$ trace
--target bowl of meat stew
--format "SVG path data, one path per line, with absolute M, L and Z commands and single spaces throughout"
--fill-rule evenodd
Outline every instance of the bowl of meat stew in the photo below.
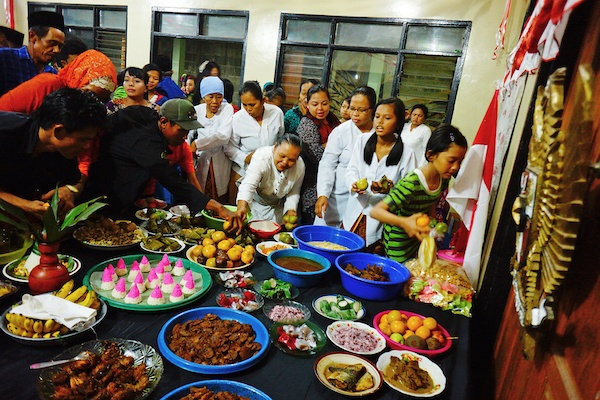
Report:
M 396 261 L 380 256 L 368 253 L 352 253 L 339 256 L 335 262 L 336 268 L 339 270 L 343 287 L 350 293 L 363 299 L 377 301 L 386 301 L 395 297 L 402 290 L 404 283 L 410 278 L 410 273 L 404 265 Z

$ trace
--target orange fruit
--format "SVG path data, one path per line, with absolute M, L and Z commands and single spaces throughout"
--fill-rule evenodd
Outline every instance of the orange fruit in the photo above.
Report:
M 214 257 L 217 250 L 216 246 L 213 244 L 207 244 L 209 245 L 204 245 L 204 247 L 202 249 L 202 255 L 207 258 L 209 258 Z
M 400 311 L 397 310 L 393 310 L 387 313 L 387 322 L 390 323 L 391 323 L 395 321 L 399 321 L 401 317 L 401 315 Z
M 387 314 L 385 314 L 381 316 L 379 323 L 389 323 L 387 318 Z
M 232 261 L 236 261 L 240 260 L 242 253 L 242 251 L 240 250 L 235 246 L 233 247 L 227 251 L 227 255 L 230 260 Z
M 402 321 L 394 321 L 390 324 L 391 330 L 393 333 L 397 333 L 404 334 L 406 330 L 406 324 Z
M 403 336 L 405 340 L 409 337 L 413 335 L 415 335 L 414 331 L 410 330 L 407 329 L 404 334 Z
M 216 267 L 216 259 L 215 257 L 211 257 L 206 260 L 206 264 L 204 264 L 208 267 Z
M 401 314 L 401 320 L 406 322 L 408 320 L 408 316 L 406 314 L 402 313 Z
M 242 263 L 247 264 L 251 263 L 252 262 L 254 257 L 253 254 L 247 251 L 243 251 L 241 254 L 241 259 Z
M 226 230 L 226 231 L 230 229 L 231 225 L 231 223 L 229 221 L 225 220 L 223 224 L 223 229 Z
M 423 326 L 427 328 L 431 331 L 435 330 L 437 327 L 437 321 L 432 317 L 428 317 L 423 320 Z
M 244 251 L 251 252 L 249 253 L 255 254 L 255 247 L 251 245 L 247 245 L 244 247 Z
M 226 234 L 222 231 L 216 231 L 212 233 L 211 237 L 214 242 L 217 243 L 221 241 L 226 238 Z
M 222 240 L 218 242 L 217 247 L 218 249 L 227 251 L 228 250 L 233 246 L 229 240 Z
M 206 246 L 207 245 L 213 245 L 216 243 L 210 238 L 204 238 L 202 242 L 202 245 Z
M 431 334 L 430 330 L 426 327 L 424 326 L 420 326 L 415 332 L 416 335 L 420 337 L 424 340 L 428 338 Z
M 425 215 L 422 215 L 416 219 L 416 222 L 417 226 L 422 227 L 427 227 L 429 224 L 430 220 L 429 216 Z
M 390 325 L 387 323 L 380 323 L 379 326 L 380 331 L 384 333 L 384 334 L 388 336 L 392 333 Z
M 420 327 L 423 325 L 423 321 L 420 317 L 416 316 L 412 316 L 408 319 L 407 324 L 407 326 L 409 330 L 415 331 Z
M 196 257 L 196 258 L 202 254 L 203 245 L 198 245 L 194 247 L 193 247 L 191 252 L 192 256 Z

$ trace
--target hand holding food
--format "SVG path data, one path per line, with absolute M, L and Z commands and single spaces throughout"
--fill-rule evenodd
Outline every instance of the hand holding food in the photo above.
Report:
M 352 184 L 352 191 L 357 192 L 360 194 L 364 193 L 368 187 L 368 182 L 367 178 L 362 178 Z
M 283 225 L 286 230 L 289 231 L 293 230 L 297 225 L 298 218 L 295 211 L 291 210 L 288 210 L 282 219 Z

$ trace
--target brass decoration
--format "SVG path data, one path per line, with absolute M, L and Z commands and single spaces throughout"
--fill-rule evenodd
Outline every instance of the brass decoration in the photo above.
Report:
M 531 217 L 526 255 L 520 262 L 513 262 L 513 284 L 515 291 L 516 307 L 521 325 L 526 328 L 540 328 L 545 321 L 552 320 L 555 294 L 567 272 L 574 252 L 583 204 L 583 200 L 589 184 L 588 179 L 589 171 L 587 157 L 591 148 L 590 135 L 582 133 L 591 128 L 590 112 L 592 100 L 589 95 L 592 75 L 581 69 L 575 78 L 573 88 L 576 94 L 573 98 L 578 103 L 573 108 L 567 126 L 563 126 L 563 99 L 565 68 L 557 69 L 549 78 L 546 87 L 538 87 L 528 159 L 527 174 L 537 176 L 537 184 L 535 188 L 533 210 Z M 532 194 L 522 193 L 521 197 Z

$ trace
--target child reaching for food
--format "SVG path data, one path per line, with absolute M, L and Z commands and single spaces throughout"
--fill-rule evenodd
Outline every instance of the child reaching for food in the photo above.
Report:
M 421 240 L 429 234 L 429 229 L 427 225 L 423 227 L 417 224 L 417 219 L 425 214 L 432 214 L 437 200 L 447 188 L 451 177 L 457 173 L 464 158 L 468 147 L 466 139 L 458 129 L 451 125 L 440 125 L 433 133 L 427 144 L 425 153 L 427 164 L 414 170 L 399 181 L 385 198 L 374 206 L 369 216 L 384 223 L 383 234 L 383 243 L 386 254 L 389 258 L 402 262 L 415 256 Z

